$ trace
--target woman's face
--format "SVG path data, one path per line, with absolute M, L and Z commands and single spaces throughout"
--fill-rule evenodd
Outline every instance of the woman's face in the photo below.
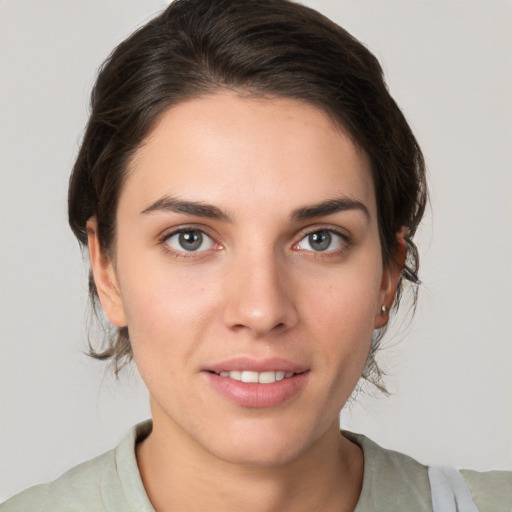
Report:
M 322 112 L 301 102 L 285 99 L 255 99 L 220 93 L 181 103 L 166 111 L 132 160 L 119 200 L 114 262 L 100 259 L 91 229 L 91 255 L 101 301 L 110 320 L 117 325 L 128 325 L 135 361 L 150 392 L 155 429 L 178 436 L 198 449 L 225 460 L 246 464 L 267 465 L 290 461 L 338 429 L 338 414 L 357 383 L 366 360 L 373 330 L 386 322 L 380 307 L 391 304 L 399 271 L 383 269 L 376 213 L 376 202 L 368 158 Z

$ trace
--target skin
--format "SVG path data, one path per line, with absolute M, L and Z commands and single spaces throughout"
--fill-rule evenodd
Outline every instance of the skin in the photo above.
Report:
M 388 321 L 380 307 L 391 306 L 404 258 L 384 269 L 378 230 L 375 194 L 368 157 L 323 112 L 296 100 L 249 98 L 226 92 L 189 100 L 166 111 L 133 158 L 119 200 L 114 258 L 108 259 L 99 248 L 94 217 L 88 223 L 90 256 L 99 296 L 107 317 L 117 326 L 128 325 L 135 361 L 149 390 L 154 428 L 152 434 L 136 448 L 139 466 L 149 498 L 158 511 L 197 509 L 197 495 L 212 510 L 354 510 L 362 485 L 363 457 L 359 448 L 340 435 L 338 414 L 356 385 L 366 361 L 373 331 Z M 279 356 L 307 368 L 307 377 L 299 392 L 275 407 L 241 407 L 211 387 L 204 368 L 238 355 L 258 360 Z M 163 198 L 212 205 L 221 212 L 217 219 L 200 212 L 179 212 L 161 207 Z M 344 210 L 300 217 L 296 211 L 340 198 L 352 205 Z M 183 228 L 204 232 L 203 245 L 193 252 L 183 249 L 175 230 Z M 308 235 L 330 232 L 332 239 L 326 250 L 319 250 Z

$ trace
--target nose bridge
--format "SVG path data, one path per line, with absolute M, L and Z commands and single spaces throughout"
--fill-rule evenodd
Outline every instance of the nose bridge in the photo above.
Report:
M 224 317 L 225 324 L 231 328 L 250 330 L 254 337 L 261 337 L 274 330 L 292 327 L 297 321 L 297 312 L 293 300 L 286 270 L 283 262 L 278 256 L 273 248 L 257 247 L 253 245 L 235 256 L 229 271 Z

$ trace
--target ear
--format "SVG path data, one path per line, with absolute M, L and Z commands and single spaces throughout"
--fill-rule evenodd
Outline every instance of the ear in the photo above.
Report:
M 396 235 L 397 239 L 397 245 L 390 261 L 387 267 L 383 269 L 383 273 L 379 297 L 378 309 L 376 313 L 375 319 L 374 330 L 382 327 L 389 321 L 389 311 L 393 303 L 398 285 L 405 262 L 407 254 L 407 247 L 405 241 L 405 236 L 406 228 L 402 228 Z M 382 310 L 382 306 L 385 306 L 385 311 Z
M 88 238 L 88 243 L 89 253 L 93 276 L 100 301 L 105 314 L 111 323 L 119 327 L 122 327 L 127 325 L 122 299 L 112 261 L 103 252 L 100 246 L 96 217 L 92 217 L 87 222 L 86 226 Z

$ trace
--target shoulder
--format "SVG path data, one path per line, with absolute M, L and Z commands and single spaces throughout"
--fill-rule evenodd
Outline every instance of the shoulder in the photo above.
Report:
M 0 512 L 25 512 L 35 510 L 42 512 L 76 512 L 137 511 L 154 512 L 145 493 L 137 466 L 134 448 L 137 438 L 152 426 L 146 422 L 130 430 L 118 447 L 73 468 L 52 482 L 34 486 L 16 495 L 0 505 Z
M 408 456 L 401 453 L 383 448 L 363 435 L 343 431 L 343 435 L 361 447 L 364 455 L 364 465 L 363 486 L 358 504 L 355 512 L 378 511 L 385 511 L 402 512 L 414 510 L 416 512 L 432 512 L 432 507 L 428 474 L 428 467 Z
M 480 472 L 469 470 L 461 470 L 460 472 L 471 492 L 474 501 L 481 512 L 491 511 L 496 512 L 510 512 L 512 509 L 512 471 L 494 471 Z
M 65 511 L 85 510 L 81 506 L 86 502 L 90 510 L 103 510 L 98 502 L 101 498 L 101 482 L 109 481 L 112 477 L 111 473 L 115 467 L 115 451 L 113 450 L 81 464 L 71 469 L 55 480 L 51 482 L 34 486 L 16 495 L 0 506 L 0 512 L 13 512 L 33 510 L 52 510 L 56 512 Z
M 404 512 L 412 510 L 417 511 L 432 511 L 431 487 L 428 473 L 429 467 L 404 454 L 383 448 L 363 435 L 343 431 L 343 435 L 360 446 L 363 451 L 365 460 L 363 483 L 360 499 L 355 512 L 382 511 Z M 512 471 L 496 471 L 480 472 L 469 470 L 459 470 L 469 490 L 473 500 L 480 512 L 512 512 Z

